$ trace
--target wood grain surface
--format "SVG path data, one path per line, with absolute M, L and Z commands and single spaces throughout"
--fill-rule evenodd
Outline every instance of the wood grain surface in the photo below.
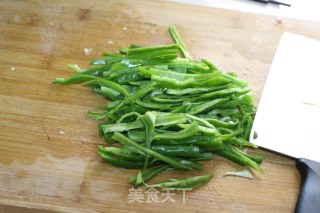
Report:
M 216 176 L 209 183 L 197 189 L 187 193 L 183 203 L 183 192 L 176 192 L 172 197 L 175 202 L 167 201 L 162 203 L 148 202 L 145 197 L 142 203 L 128 203 L 129 188 L 128 177 L 137 171 L 117 168 L 102 162 L 97 156 L 95 150 L 97 145 L 104 143 L 97 133 L 97 122 L 88 118 L 86 112 L 107 102 L 91 92 L 88 88 L 77 85 L 73 86 L 57 86 L 50 82 L 55 77 L 68 77 L 73 73 L 64 66 L 69 63 L 76 63 L 83 67 L 87 66 L 90 59 L 99 57 L 103 50 L 115 51 L 120 47 L 135 44 L 145 45 L 168 44 L 173 43 L 167 31 L 168 25 L 175 24 L 194 57 L 198 59 L 205 58 L 214 61 L 219 68 L 225 71 L 234 71 L 249 82 L 258 101 L 277 45 L 284 30 L 320 40 L 320 24 L 297 20 L 283 19 L 281 24 L 275 21 L 276 17 L 157 1 L 134 1 L 80 0 L 74 1 L 52 0 L 0 0 L 0 212 L 162 212 L 292 212 L 298 195 L 300 179 L 294 161 L 262 150 L 248 150 L 248 152 L 262 155 L 266 159 L 262 165 L 265 174 L 255 174 L 255 180 L 250 180 L 233 177 L 222 177 L 225 172 L 238 170 L 242 168 L 218 156 L 206 164 L 203 172 L 170 172 L 157 177 L 154 181 L 164 180 L 170 177 L 181 178 L 211 172 Z M 92 48 L 91 54 L 86 55 L 83 48 Z M 159 190 L 159 200 L 163 199 L 163 192 Z

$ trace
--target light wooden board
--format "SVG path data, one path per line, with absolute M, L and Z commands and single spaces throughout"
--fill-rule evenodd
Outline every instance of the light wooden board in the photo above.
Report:
M 128 177 L 137 171 L 116 168 L 102 162 L 95 153 L 96 145 L 105 143 L 97 135 L 97 123 L 86 116 L 86 112 L 98 106 L 104 105 L 106 101 L 90 92 L 88 88 L 80 86 L 59 86 L 50 84 L 53 77 L 69 77 L 72 73 L 64 66 L 69 63 L 76 63 L 85 68 L 91 58 L 99 57 L 103 50 L 115 51 L 120 47 L 135 44 L 145 45 L 168 44 L 173 43 L 167 31 L 168 25 L 175 24 L 191 52 L 197 59 L 206 58 L 214 61 L 219 68 L 226 71 L 234 71 L 249 82 L 258 101 L 278 42 L 283 32 L 287 31 L 315 38 L 320 39 L 319 23 L 285 19 L 281 24 L 275 22 L 275 17 L 243 13 L 233 11 L 154 1 L 98 1 L 28 0 L 24 1 L 2 0 L 0 6 L 0 209 L 6 212 L 32 212 L 38 211 L 79 212 L 280 212 L 292 212 L 298 195 L 300 178 L 293 161 L 261 150 L 247 150 L 265 157 L 263 167 L 265 174 L 255 174 L 256 179 L 250 180 L 232 177 L 222 177 L 224 172 L 238 170 L 242 168 L 222 158 L 214 157 L 214 161 L 206 162 L 204 172 L 171 172 L 157 177 L 155 181 L 163 180 L 172 177 L 181 178 L 196 174 L 211 172 L 215 175 L 211 182 L 196 190 L 187 193 L 185 202 L 181 201 L 184 195 L 180 192 L 172 197 L 176 202 L 147 203 L 146 196 L 142 203 L 128 203 L 129 186 Z M 92 52 L 87 56 L 84 52 L 84 48 L 92 48 Z M 164 198 L 159 191 L 160 201 Z

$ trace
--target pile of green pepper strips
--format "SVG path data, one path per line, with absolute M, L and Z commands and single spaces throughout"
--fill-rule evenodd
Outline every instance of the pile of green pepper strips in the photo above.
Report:
M 181 180 L 173 179 L 169 181 L 152 184 L 146 184 L 151 178 L 165 171 L 176 169 L 181 170 L 200 170 L 204 167 L 198 162 L 212 160 L 212 154 L 224 157 L 238 164 L 250 167 L 262 173 L 260 165 L 263 159 L 258 156 L 253 156 L 243 152 L 239 149 L 246 147 L 257 147 L 248 141 L 255 111 L 254 100 L 246 81 L 240 79 L 233 73 L 225 73 L 218 70 L 216 66 L 207 60 L 196 61 L 192 59 L 175 27 L 171 26 L 169 30 L 176 44 L 148 47 L 141 47 L 133 44 L 128 48 L 121 48 L 118 54 L 103 51 L 103 57 L 92 61 L 89 70 L 83 70 L 73 63 L 67 66 L 77 73 L 68 79 L 58 78 L 54 79 L 53 83 L 62 85 L 76 83 L 81 83 L 92 88 L 92 91 L 110 100 L 99 112 L 88 112 L 90 117 L 100 120 L 99 127 L 99 135 L 104 138 L 109 146 L 98 146 L 98 155 L 105 161 L 115 166 L 130 169 L 142 169 L 138 174 L 130 178 L 130 183 L 136 187 L 144 184 L 148 187 L 177 188 L 194 188 L 207 182 L 212 178 L 211 174 L 203 175 Z M 179 57 L 179 51 L 181 51 L 183 58 Z

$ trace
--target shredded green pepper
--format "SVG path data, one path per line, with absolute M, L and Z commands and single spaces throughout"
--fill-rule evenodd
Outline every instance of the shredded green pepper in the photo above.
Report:
M 148 188 L 152 187 L 154 188 L 158 187 L 159 188 L 167 188 L 178 189 L 185 188 L 192 189 L 200 186 L 209 181 L 214 176 L 211 174 L 206 174 L 208 175 L 196 176 L 191 178 L 185 179 L 172 179 L 169 181 L 156 183 L 154 184 L 147 185 Z
M 192 57 L 175 26 L 169 26 L 169 32 L 174 40 L 174 44 L 145 47 L 134 45 L 120 48 L 118 54 L 103 52 L 102 57 L 91 61 L 89 69 L 82 69 L 75 63 L 66 66 L 76 73 L 68 79 L 60 78 L 53 79 L 53 83 L 63 85 L 79 83 L 90 87 L 93 92 L 104 97 L 109 100 L 105 106 L 100 107 L 98 112 L 87 112 L 90 117 L 100 120 L 98 125 L 99 135 L 107 142 L 106 146 L 98 145 L 97 154 L 105 161 L 114 166 L 131 169 L 142 169 L 138 173 L 130 178 L 130 183 L 135 187 L 145 184 L 155 176 L 163 172 L 175 169 L 181 170 L 204 169 L 200 161 L 208 161 L 213 158 L 213 154 L 221 156 L 241 165 L 250 167 L 259 172 L 264 172 L 259 164 L 263 161 L 262 157 L 244 153 L 241 149 L 245 147 L 252 148 L 257 148 L 249 139 L 255 113 L 254 99 L 247 82 L 239 78 L 233 73 L 225 73 L 220 70 L 209 60 L 194 61 Z M 214 176 L 210 174 L 183 179 L 178 179 L 147 185 L 147 187 L 174 188 L 195 188 L 207 182 Z M 183 56 L 179 58 L 179 49 Z

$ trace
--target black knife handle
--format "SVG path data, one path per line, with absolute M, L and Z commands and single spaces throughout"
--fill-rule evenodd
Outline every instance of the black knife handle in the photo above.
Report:
M 299 197 L 295 208 L 295 212 L 298 213 L 319 213 L 320 211 L 320 163 L 315 161 L 310 160 L 303 158 L 301 158 L 297 160 L 297 167 L 301 175 L 301 189 Z

